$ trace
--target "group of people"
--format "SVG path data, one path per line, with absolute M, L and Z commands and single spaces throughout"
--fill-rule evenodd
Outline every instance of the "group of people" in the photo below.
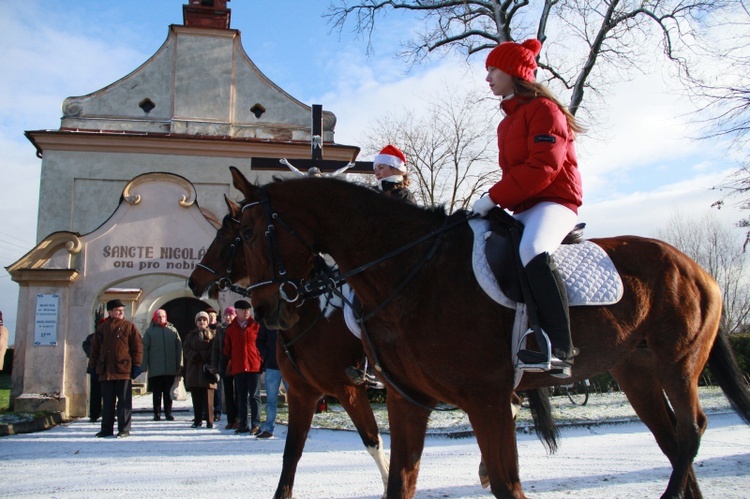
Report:
M 244 299 L 224 309 L 223 322 L 219 324 L 214 309 L 198 312 L 195 317 L 195 326 L 182 341 L 176 328 L 168 322 L 166 310 L 157 310 L 142 338 L 135 324 L 124 319 L 125 305 L 119 300 L 110 300 L 106 305 L 108 316 L 84 342 L 83 347 L 89 359 L 88 368 L 91 384 L 89 421 L 96 422 L 101 416 L 101 428 L 96 437 L 115 436 L 113 423 L 117 422 L 117 437 L 123 438 L 130 435 L 132 412 L 132 381 L 143 372 L 147 372 L 147 390 L 152 393 L 153 420 L 161 421 L 162 407 L 166 421 L 174 420 L 172 393 L 174 384 L 184 377 L 184 386 L 191 394 L 193 409 L 192 429 L 205 426 L 212 429 L 221 416 L 221 395 L 223 391 L 227 418 L 227 429 L 232 429 L 238 434 L 248 434 L 260 439 L 274 438 L 276 411 L 280 386 L 283 381 L 276 360 L 276 333 L 260 327 L 251 317 L 251 305 Z M 265 423 L 261 429 L 261 376 L 265 370 L 267 395 Z

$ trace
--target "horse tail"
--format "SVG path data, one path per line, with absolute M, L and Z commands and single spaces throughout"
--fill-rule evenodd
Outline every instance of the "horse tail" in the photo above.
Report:
M 551 455 L 557 451 L 557 439 L 559 436 L 559 429 L 552 415 L 552 411 L 548 388 L 537 388 L 539 389 L 528 390 L 526 393 L 528 397 L 529 405 L 534 423 L 534 430 L 538 437 Z
M 747 384 L 744 380 L 742 372 L 738 364 L 726 331 L 721 327 L 709 355 L 708 363 L 711 373 L 716 380 L 735 411 L 746 423 L 750 424 L 750 391 Z

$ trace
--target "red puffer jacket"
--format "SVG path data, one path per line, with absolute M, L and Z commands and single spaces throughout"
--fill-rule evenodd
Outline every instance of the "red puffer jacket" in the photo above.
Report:
M 490 198 L 498 205 L 515 213 L 520 213 L 541 202 L 550 201 L 563 205 L 575 212 L 582 203 L 582 185 L 575 151 L 573 134 L 568 127 L 565 115 L 553 101 L 542 97 L 526 100 L 513 97 L 501 102 L 506 115 L 498 127 L 499 165 L 503 172 L 501 180 L 489 190 Z
M 224 345 L 224 354 L 228 357 L 229 361 L 227 369 L 230 375 L 233 376 L 243 372 L 261 373 L 262 361 L 261 355 L 256 344 L 258 334 L 259 326 L 251 317 L 245 328 L 241 327 L 237 319 L 234 319 L 227 329 L 225 334 Z

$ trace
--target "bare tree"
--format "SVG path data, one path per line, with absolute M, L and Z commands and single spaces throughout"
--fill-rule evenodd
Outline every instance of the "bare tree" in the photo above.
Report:
M 747 255 L 737 237 L 730 227 L 724 226 L 713 213 L 709 212 L 702 219 L 692 220 L 677 215 L 673 216 L 666 228 L 658 232 L 658 237 L 678 248 L 694 260 L 713 276 L 722 290 L 723 302 L 722 326 L 730 333 L 740 332 L 747 326 L 750 315 L 750 288 L 748 284 L 746 262 Z
M 688 60 L 683 54 L 691 52 L 691 47 L 701 42 L 703 22 L 710 13 L 723 9 L 731 0 L 545 0 L 541 3 L 521 0 L 364 0 L 357 2 L 338 0 L 329 7 L 326 16 L 335 28 L 342 29 L 349 22 L 354 22 L 354 31 L 368 38 L 368 52 L 378 16 L 391 10 L 406 12 L 413 15 L 421 28 L 411 39 L 403 41 L 402 56 L 414 64 L 431 55 L 449 51 L 458 51 L 466 56 L 485 51 L 504 41 L 517 40 L 534 36 L 545 45 L 538 61 L 543 74 L 536 77 L 541 81 L 556 81 L 570 92 L 569 109 L 574 114 L 579 110 L 587 90 L 599 95 L 610 81 L 623 79 L 643 65 L 653 66 L 653 50 L 660 47 L 664 57 L 686 73 L 690 71 Z
M 696 72 L 684 75 L 686 86 L 698 107 L 695 115 L 697 120 L 709 127 L 703 138 L 712 139 L 729 139 L 734 155 L 742 166 L 732 175 L 716 188 L 725 195 L 713 205 L 721 208 L 729 198 L 737 198 L 740 209 L 746 210 L 750 209 L 750 140 L 750 8 L 745 0 L 739 0 L 732 10 L 712 18 L 710 26 L 717 34 L 714 44 L 705 47 L 701 54 L 707 62 L 706 66 L 713 70 L 707 74 Z M 750 243 L 750 215 L 737 223 L 747 229 L 745 247 Z
M 497 148 L 495 144 L 495 126 L 498 121 L 496 101 L 491 101 L 470 91 L 445 89 L 439 95 L 428 97 L 428 112 L 421 115 L 405 108 L 400 116 L 390 115 L 379 119 L 375 127 L 363 138 L 364 151 L 369 154 L 377 153 L 385 144 L 392 143 L 405 152 L 410 177 L 414 183 L 412 190 L 420 203 L 426 206 L 445 205 L 448 212 L 468 208 L 472 197 L 482 192 L 499 180 L 500 172 L 497 166 Z

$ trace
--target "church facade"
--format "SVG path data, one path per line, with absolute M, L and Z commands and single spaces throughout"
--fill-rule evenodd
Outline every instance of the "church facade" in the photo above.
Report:
M 235 299 L 222 293 L 218 301 L 194 299 L 185 282 L 213 238 L 225 210 L 224 196 L 237 200 L 242 196 L 232 188 L 228 165 L 237 166 L 252 182 L 265 183 L 290 172 L 278 159 L 330 170 L 356 160 L 360 148 L 334 143 L 335 115 L 298 101 L 263 75 L 244 52 L 239 31 L 230 28 L 227 0 L 191 0 L 183 6 L 184 25 L 170 25 L 166 41 L 152 57 L 130 74 L 91 94 L 65 99 L 60 129 L 26 131 L 26 135 L 42 159 L 37 246 L 6 269 L 20 287 L 11 397 L 15 411 L 51 410 L 75 418 L 87 414 L 86 359 L 81 344 L 93 330 L 107 300 L 118 298 L 127 304 L 126 315 L 143 333 L 156 309 L 164 308 L 183 336 L 192 326 L 195 313 L 210 306 L 219 310 Z M 371 172 L 371 164 L 357 162 L 351 172 Z

